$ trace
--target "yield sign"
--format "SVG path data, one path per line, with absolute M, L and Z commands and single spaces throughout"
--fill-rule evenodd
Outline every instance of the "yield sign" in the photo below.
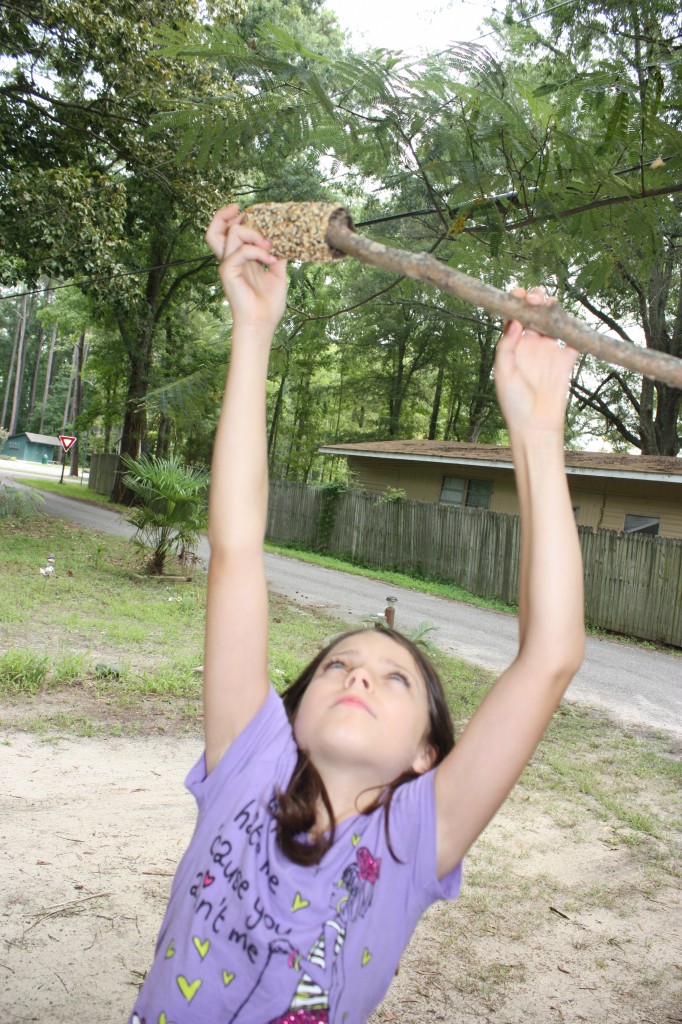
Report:
M 72 436 L 59 435 L 59 441 L 60 441 L 65 453 L 67 453 L 76 441 L 78 437 Z

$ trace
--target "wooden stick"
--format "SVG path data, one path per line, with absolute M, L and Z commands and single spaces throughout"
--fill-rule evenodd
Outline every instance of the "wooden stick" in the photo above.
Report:
M 639 347 L 596 332 L 568 313 L 558 304 L 532 306 L 520 299 L 445 265 L 427 253 L 414 253 L 384 245 L 366 238 L 340 222 L 330 221 L 325 234 L 329 245 L 350 255 L 364 263 L 419 280 L 507 320 L 514 319 L 547 335 L 559 338 L 578 351 L 637 372 L 675 388 L 682 388 L 682 360 L 663 352 Z
M 39 923 L 48 918 L 62 914 L 93 899 L 110 896 L 110 892 L 100 892 L 81 898 L 69 901 L 56 905 L 37 915 L 34 921 L 24 931 L 24 935 Z

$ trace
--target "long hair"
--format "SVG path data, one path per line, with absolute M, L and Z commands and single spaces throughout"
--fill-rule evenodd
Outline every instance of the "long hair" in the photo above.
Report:
M 299 750 L 297 763 L 287 789 L 277 793 L 278 805 L 274 815 L 277 822 L 277 840 L 284 854 L 295 863 L 305 866 L 317 864 L 334 842 L 336 823 L 332 806 L 323 781 L 306 752 Z M 417 645 L 397 631 L 382 627 L 383 631 L 411 654 L 424 680 L 427 692 L 429 725 L 426 739 L 435 752 L 433 767 L 440 763 L 454 747 L 454 732 L 447 706 L 442 684 L 435 668 Z M 283 694 L 283 701 L 289 720 L 293 724 L 303 697 L 317 670 L 333 648 L 345 639 L 366 632 L 364 628 L 343 633 L 321 650 Z M 369 813 L 383 806 L 385 815 L 385 831 L 388 848 L 394 859 L 398 860 L 392 848 L 389 829 L 389 812 L 394 793 L 401 785 L 418 777 L 419 773 L 409 768 L 387 786 L 364 813 Z M 330 824 L 328 835 L 318 836 L 314 842 L 302 841 L 301 836 L 307 835 L 316 823 L 317 810 L 320 800 L 326 811 Z

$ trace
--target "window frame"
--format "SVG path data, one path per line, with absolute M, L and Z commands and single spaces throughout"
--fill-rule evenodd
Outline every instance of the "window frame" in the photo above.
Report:
M 636 513 L 625 513 L 623 525 L 623 534 L 631 535 L 660 536 L 660 531 L 661 521 L 660 516 L 643 515 Z M 639 520 L 641 525 L 633 527 L 633 520 Z M 628 530 L 628 520 L 630 520 L 630 527 Z
M 447 474 L 443 474 L 441 482 L 441 486 L 439 498 L 439 504 L 451 505 L 457 507 L 477 508 L 485 510 L 490 510 L 494 488 L 494 480 L 482 478 L 474 478 Z M 469 497 L 471 483 L 475 484 L 488 485 L 489 489 L 487 497 L 487 504 L 469 504 Z M 446 488 L 446 482 L 457 481 L 462 483 L 461 501 L 456 501 L 444 500 L 443 495 Z

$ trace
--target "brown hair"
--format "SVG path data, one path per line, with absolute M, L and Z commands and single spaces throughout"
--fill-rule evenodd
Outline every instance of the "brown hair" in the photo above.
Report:
M 278 807 L 274 814 L 277 824 L 277 840 L 284 854 L 295 863 L 305 866 L 317 864 L 334 842 L 336 823 L 330 800 L 323 781 L 306 752 L 299 750 L 297 763 L 287 789 L 277 793 Z M 454 746 L 454 732 L 441 681 L 435 668 L 415 643 L 396 631 L 381 627 L 384 632 L 410 653 L 422 675 L 427 691 L 429 726 L 426 739 L 435 752 L 434 766 L 440 763 Z M 294 721 L 302 699 L 319 666 L 337 644 L 346 639 L 368 631 L 360 629 L 346 632 L 322 649 L 283 694 L 283 700 L 290 722 Z M 383 805 L 385 812 L 385 829 L 388 848 L 394 859 L 398 860 L 391 845 L 389 830 L 389 812 L 394 793 L 401 785 L 418 777 L 419 773 L 409 769 L 400 775 L 378 796 L 365 813 L 370 813 Z M 329 833 L 318 837 L 314 842 L 302 841 L 300 837 L 309 833 L 316 823 L 317 806 L 321 799 L 331 824 Z

